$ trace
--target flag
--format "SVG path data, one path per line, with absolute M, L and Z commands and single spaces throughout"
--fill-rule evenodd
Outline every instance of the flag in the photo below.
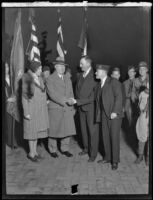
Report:
M 23 41 L 21 27 L 21 10 L 19 9 L 15 23 L 14 27 L 14 31 L 12 47 L 11 51 L 10 62 L 10 79 L 12 91 L 12 97 L 16 100 L 12 103 L 10 103 L 11 105 L 8 110 L 9 110 L 9 112 L 15 119 L 19 121 L 19 114 L 17 110 L 17 102 L 19 85 L 19 81 L 21 78 L 24 72 L 24 54 Z
M 87 23 L 86 10 L 87 10 L 85 7 L 84 12 L 84 16 L 82 28 L 79 41 L 78 44 L 78 48 L 79 46 L 82 50 L 82 56 L 88 55 L 87 54 L 87 25 L 88 27 Z
M 29 20 L 31 24 L 31 34 L 30 38 L 26 51 L 26 55 L 28 55 L 29 62 L 30 61 L 42 62 L 40 60 L 40 51 L 38 47 L 38 40 L 36 32 L 35 18 L 35 14 L 33 8 L 30 8 L 29 13 Z
M 65 58 L 65 56 L 67 52 L 64 47 L 64 43 L 62 29 L 61 16 L 59 16 L 59 20 L 58 24 L 57 33 L 58 38 L 57 39 L 57 43 L 56 47 L 57 49 L 57 53 L 59 57 Z M 58 8 L 58 13 L 60 13 L 60 11 Z
M 19 80 L 22 76 L 24 72 L 24 54 L 23 41 L 21 29 L 21 10 L 19 10 L 18 13 L 18 15 L 15 22 L 14 31 L 12 47 L 11 51 L 10 64 L 10 71 L 11 79 L 12 89 L 12 93 L 16 93 L 18 89 L 18 82 Z

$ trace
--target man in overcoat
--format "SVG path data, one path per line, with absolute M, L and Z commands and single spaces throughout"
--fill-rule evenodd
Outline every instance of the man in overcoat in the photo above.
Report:
M 57 139 L 61 139 L 61 153 L 68 157 L 72 157 L 74 155 L 73 154 L 69 152 L 69 148 L 70 136 L 75 135 L 76 133 L 74 121 L 74 115 L 75 111 L 72 105 L 67 105 L 69 104 L 67 103 L 72 101 L 69 99 L 74 97 L 73 92 L 70 76 L 68 73 L 65 73 L 65 66 L 67 65 L 61 57 L 58 57 L 54 63 L 53 62 L 55 70 L 47 79 L 46 82 L 47 93 L 49 97 L 48 109 L 49 111 L 49 123 L 50 127 L 49 132 L 49 137 L 48 146 L 51 156 L 55 158 L 58 157 L 57 150 Z
M 121 125 L 123 114 L 123 104 L 122 102 L 123 96 L 121 83 L 117 80 L 113 78 L 107 76 L 110 67 L 108 65 L 104 65 L 98 64 L 96 67 L 96 78 L 101 80 L 97 87 L 96 94 L 96 120 L 97 122 L 101 122 L 102 126 L 102 135 L 104 147 L 105 154 L 104 159 L 98 161 L 98 163 L 111 163 L 112 165 L 112 169 L 115 170 L 118 168 L 119 157 L 120 149 L 120 133 Z
M 92 66 L 92 60 L 87 56 L 85 56 L 81 58 L 80 63 L 80 67 L 82 71 L 78 77 L 77 79 L 76 90 L 76 98 L 74 101 L 77 105 L 79 113 L 80 119 L 81 130 L 83 143 L 83 151 L 79 153 L 79 155 L 83 155 L 88 154 L 89 158 L 88 162 L 94 162 L 96 158 L 98 150 L 98 124 L 95 123 L 94 113 L 95 111 L 95 96 L 94 94 L 97 83 L 95 79 L 94 72 Z

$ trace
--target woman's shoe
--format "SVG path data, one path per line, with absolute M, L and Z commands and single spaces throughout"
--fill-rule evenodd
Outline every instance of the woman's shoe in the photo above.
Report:
M 31 157 L 28 153 L 27 158 L 33 162 L 38 162 L 38 159 L 35 157 Z

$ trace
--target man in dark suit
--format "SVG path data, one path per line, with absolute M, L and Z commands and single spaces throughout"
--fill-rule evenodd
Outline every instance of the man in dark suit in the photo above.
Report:
M 123 114 L 123 103 L 122 105 L 123 98 L 122 91 L 122 87 L 120 82 L 114 78 L 108 77 L 107 75 L 109 70 L 109 66 L 107 65 L 97 65 L 96 68 L 96 78 L 101 80 L 100 81 L 99 86 L 97 86 L 96 95 L 96 121 L 98 122 L 102 122 L 102 132 L 104 148 L 105 154 L 104 159 L 98 161 L 98 163 L 112 163 L 112 169 L 115 170 L 118 168 L 119 157 L 120 147 L 120 133 L 121 125 Z
M 83 151 L 78 154 L 81 155 L 89 154 L 89 158 L 88 162 L 93 162 L 95 159 L 97 155 L 98 149 L 98 124 L 95 123 L 94 118 L 94 113 L 95 109 L 94 106 L 95 104 L 94 93 L 97 82 L 95 81 L 94 72 L 92 68 L 92 60 L 87 56 L 85 56 L 81 58 L 80 63 L 80 67 L 83 73 L 80 73 L 77 80 L 76 89 L 76 100 L 73 99 L 75 104 L 77 104 L 80 118 L 80 122 L 82 135 L 83 143 Z

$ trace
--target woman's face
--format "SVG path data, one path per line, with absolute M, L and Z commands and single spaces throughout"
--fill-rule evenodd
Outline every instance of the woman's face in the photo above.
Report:
M 37 76 L 40 76 L 42 72 L 42 66 L 40 66 L 35 73 Z

